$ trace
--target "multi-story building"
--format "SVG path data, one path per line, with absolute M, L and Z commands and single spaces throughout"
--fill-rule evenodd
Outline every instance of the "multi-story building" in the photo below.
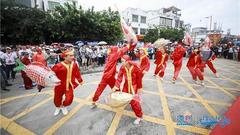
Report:
M 194 42 L 196 43 L 200 43 L 202 38 L 204 40 L 206 37 L 208 33 L 208 31 L 206 27 L 194 27 L 193 29 L 192 27 L 192 31 L 191 35 L 193 39 Z
M 68 3 L 72 4 L 76 6 L 78 6 L 78 0 L 15 0 L 18 2 L 29 7 L 36 7 L 40 9 L 45 11 L 52 10 L 53 10 L 55 6 L 62 5 L 64 5 L 64 3 Z
M 216 28 L 218 27 L 216 26 L 215 25 L 217 24 L 214 24 L 214 29 L 212 30 L 208 30 L 207 27 L 196 27 L 192 28 L 192 32 L 191 35 L 193 39 L 194 42 L 196 43 L 200 43 L 202 39 L 203 41 L 207 36 L 212 35 L 217 35 L 221 34 L 219 35 L 223 34 L 223 31 L 221 27 Z
M 183 27 L 183 21 L 180 20 L 181 14 L 177 13 L 181 10 L 173 6 L 172 7 L 159 9 L 160 10 L 151 10 L 145 11 L 138 8 L 128 8 L 123 11 L 122 14 L 127 24 L 131 25 L 134 31 L 137 35 L 144 35 L 148 29 L 154 26 L 163 27 L 163 28 L 167 27 L 174 28 L 179 28 Z

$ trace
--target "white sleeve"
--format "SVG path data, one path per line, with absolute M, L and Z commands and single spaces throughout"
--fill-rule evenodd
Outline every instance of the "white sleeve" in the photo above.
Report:
M 2 59 L 5 60 L 6 58 L 6 53 L 5 53 L 2 55 Z

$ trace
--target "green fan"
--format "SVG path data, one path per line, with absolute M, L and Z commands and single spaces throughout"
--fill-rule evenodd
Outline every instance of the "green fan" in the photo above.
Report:
M 24 69 L 25 69 L 25 65 L 19 60 L 21 59 L 17 59 L 16 61 L 18 64 L 19 65 L 15 68 L 14 69 L 15 72 L 18 72 Z

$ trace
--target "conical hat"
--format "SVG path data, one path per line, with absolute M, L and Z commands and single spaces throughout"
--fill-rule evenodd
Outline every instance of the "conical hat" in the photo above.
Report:
M 165 46 L 168 42 L 168 40 L 163 39 L 165 38 L 161 38 L 157 40 L 156 40 L 153 45 L 155 48 L 161 48 Z

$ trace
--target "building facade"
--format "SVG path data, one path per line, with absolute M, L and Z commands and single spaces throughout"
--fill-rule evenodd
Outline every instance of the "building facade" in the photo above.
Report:
M 129 8 L 125 9 L 122 13 L 122 15 L 124 19 L 127 23 L 128 25 L 132 26 L 132 27 L 134 31 L 137 35 L 144 35 L 148 29 L 154 26 L 156 26 L 164 28 L 168 27 L 171 28 L 179 28 L 183 27 L 183 21 L 180 20 L 181 14 L 179 13 L 177 13 L 181 10 L 177 8 L 173 6 L 172 7 L 159 9 L 160 10 L 151 10 L 145 11 L 141 9 L 137 8 Z

